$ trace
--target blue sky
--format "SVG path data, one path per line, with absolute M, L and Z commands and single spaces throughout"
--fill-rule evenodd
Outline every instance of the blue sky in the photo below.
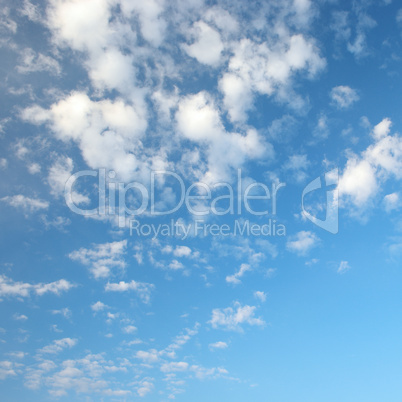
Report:
M 0 203 L 1 207 L 0 300 L 0 387 L 3 401 L 133 401 L 322 401 L 401 401 L 401 312 L 402 204 L 401 67 L 402 6 L 395 0 L 334 0 L 236 1 L 91 0 L 3 1 L 0 13 L 1 106 L 0 111 Z

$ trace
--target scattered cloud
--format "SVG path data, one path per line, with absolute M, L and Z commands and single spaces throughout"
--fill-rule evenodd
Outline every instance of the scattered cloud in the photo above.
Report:
M 358 97 L 357 91 L 347 86 L 337 86 L 332 89 L 330 95 L 334 105 L 341 109 L 345 109 L 350 107 L 351 105 L 359 100 L 359 95 Z
M 132 280 L 131 282 L 127 282 L 121 281 L 118 283 L 107 283 L 104 290 L 111 292 L 124 292 L 133 291 L 138 294 L 141 300 L 145 303 L 149 303 L 151 293 L 154 288 L 153 284 L 138 282 Z
M 9 278 L 4 275 L 0 275 L 0 297 L 28 297 L 32 294 L 36 294 L 40 296 L 48 293 L 52 293 L 58 295 L 69 290 L 75 286 L 66 280 L 62 279 L 54 282 L 48 283 L 42 283 L 34 285 L 29 283 L 20 282 L 16 282 Z
M 161 369 L 162 372 L 167 373 L 176 372 L 185 371 L 188 369 L 189 365 L 187 362 L 169 362 L 171 363 L 166 363 L 162 364 Z
M 286 246 L 289 251 L 294 252 L 300 255 L 305 255 L 313 248 L 319 243 L 319 239 L 313 232 L 309 231 L 300 231 L 296 235 L 289 237 Z
M 29 214 L 37 212 L 41 210 L 49 208 L 49 203 L 50 202 L 34 198 L 27 197 L 20 194 L 21 195 L 7 196 L 0 199 L 0 200 L 15 208 L 23 210 L 25 214 Z
M 384 198 L 384 205 L 386 212 L 390 213 L 392 211 L 400 208 L 402 205 L 400 194 L 395 192 L 387 195 Z
M 265 302 L 267 297 L 266 293 L 262 291 L 255 291 L 254 293 L 254 297 L 261 302 Z
M 238 270 L 235 274 L 228 276 L 226 276 L 226 282 L 237 285 L 238 284 L 242 283 L 241 282 L 240 278 L 248 271 L 252 270 L 251 269 L 250 265 L 246 264 L 241 264 L 239 271 Z
M 54 58 L 35 52 L 32 48 L 27 48 L 21 51 L 20 60 L 20 64 L 16 68 L 18 72 L 24 74 L 36 72 L 45 72 L 56 75 L 61 75 L 61 67 L 59 63 Z
M 52 314 L 56 315 L 60 315 L 67 319 L 70 319 L 72 315 L 72 313 L 70 309 L 68 308 L 62 308 L 64 309 L 56 310 L 52 310 Z
M 348 262 L 349 261 L 341 261 L 341 262 L 337 270 L 338 275 L 339 274 L 343 274 L 352 268 L 350 266 Z
M 68 255 L 72 260 L 77 261 L 89 267 L 91 272 L 96 279 L 109 277 L 113 268 L 125 269 L 126 265 L 124 258 L 126 252 L 127 240 L 121 240 L 123 241 L 101 244 L 96 244 L 90 249 L 82 248 L 72 252 Z
M 99 301 L 97 301 L 97 302 L 91 305 L 91 309 L 95 312 L 103 311 L 104 310 L 110 308 L 107 305 Z
M 212 314 L 211 320 L 209 322 L 213 328 L 218 329 L 222 329 L 232 331 L 243 331 L 242 325 L 247 324 L 251 326 L 262 326 L 266 323 L 260 318 L 255 318 L 255 313 L 256 307 L 247 305 L 242 306 L 239 302 L 235 302 L 234 307 L 229 307 L 222 309 L 213 309 Z
M 376 196 L 381 192 L 383 184 L 392 176 L 398 179 L 402 178 L 402 139 L 398 134 L 390 135 L 391 122 L 389 118 L 385 118 L 373 128 L 372 133 L 373 143 L 366 148 L 359 156 L 349 152 L 346 166 L 340 178 L 338 186 L 341 204 L 344 208 L 351 206 L 355 207 L 352 212 L 356 214 L 361 214 L 373 201 Z
M 307 177 L 306 171 L 309 167 L 310 163 L 306 154 L 298 154 L 289 156 L 288 161 L 284 165 L 284 169 L 291 172 L 293 175 L 295 180 L 300 183 L 305 181 Z
M 213 343 L 209 344 L 209 348 L 213 350 L 214 349 L 224 349 L 228 348 L 228 344 L 227 343 L 222 341 L 220 341 Z
M 29 318 L 26 315 L 22 314 L 14 314 L 14 319 L 20 321 L 25 321 Z
M 55 340 L 49 345 L 39 350 L 39 353 L 44 354 L 54 354 L 59 353 L 65 349 L 70 348 L 71 348 L 77 344 L 77 339 L 67 338 L 62 338 L 64 339 Z

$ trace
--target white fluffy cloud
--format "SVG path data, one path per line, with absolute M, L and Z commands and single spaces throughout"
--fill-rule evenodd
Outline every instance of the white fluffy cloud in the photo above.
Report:
M 309 231 L 301 231 L 294 236 L 290 237 L 287 242 L 286 246 L 289 251 L 294 252 L 300 255 L 306 255 L 312 248 L 316 246 L 319 241 L 319 239 L 313 232 Z
M 47 180 L 51 188 L 51 193 L 57 197 L 63 197 L 64 195 L 65 185 L 67 181 L 71 176 L 73 172 L 74 165 L 72 159 L 64 156 L 65 157 L 59 157 L 54 164 L 50 167 L 49 172 L 48 178 Z M 71 195 L 73 201 L 76 205 L 81 204 L 85 204 L 89 203 L 89 198 L 81 194 L 74 190 Z
M 235 274 L 228 276 L 226 276 L 226 282 L 233 284 L 240 284 L 241 282 L 240 278 L 248 271 L 252 270 L 251 269 L 250 265 L 246 264 L 241 264 L 240 268 L 239 269 Z
M 213 328 L 218 329 L 220 328 L 225 330 L 236 331 L 242 331 L 242 325 L 247 324 L 251 326 L 262 326 L 266 323 L 260 318 L 255 317 L 255 311 L 256 307 L 247 305 L 242 306 L 239 302 L 234 303 L 234 308 L 230 307 L 222 309 L 213 309 L 212 314 L 211 320 L 209 322 Z
M 64 338 L 62 339 L 56 340 L 52 342 L 53 343 L 39 350 L 39 353 L 46 354 L 55 354 L 60 352 L 67 348 L 71 348 L 77 344 L 77 339 L 68 338 Z
M 8 204 L 13 207 L 22 209 L 26 214 L 36 212 L 44 209 L 48 209 L 49 205 L 49 202 L 42 200 L 34 198 L 27 197 L 20 194 L 18 195 L 2 197 L 0 200 Z
M 111 269 L 116 268 L 124 269 L 126 265 L 124 258 L 125 252 L 126 254 L 127 240 L 122 241 L 95 245 L 90 249 L 82 248 L 69 254 L 69 256 L 72 260 L 77 261 L 89 267 L 91 272 L 95 278 L 105 278 L 111 275 Z
M 189 365 L 187 362 L 169 362 L 171 363 L 166 363 L 162 364 L 161 369 L 162 372 L 167 373 L 176 372 L 185 371 L 188 369 Z
M 334 87 L 331 91 L 331 98 L 334 104 L 339 108 L 345 109 L 349 107 L 354 103 L 359 100 L 359 95 L 358 97 L 357 91 L 347 86 L 336 86 L 338 87 Z
M 230 59 L 228 72 L 224 74 L 220 83 L 220 88 L 223 93 L 225 106 L 232 121 L 237 122 L 246 122 L 246 112 L 252 108 L 253 93 L 270 96 L 276 94 L 277 98 L 288 103 L 297 109 L 304 106 L 304 102 L 291 91 L 292 76 L 299 71 L 304 71 L 312 77 L 325 67 L 325 60 L 320 57 L 319 51 L 314 42 L 300 35 L 282 35 L 273 47 L 266 42 L 256 43 L 248 39 L 241 40 L 234 48 L 234 54 Z
M 294 155 L 290 155 L 288 161 L 284 164 L 284 169 L 290 171 L 294 177 L 297 182 L 302 182 L 306 179 L 307 175 L 306 171 L 310 164 L 306 154 L 298 154 Z
M 91 305 L 91 309 L 95 312 L 103 311 L 104 310 L 108 308 L 108 306 L 100 301 L 97 301 L 97 302 Z
M 376 125 L 372 131 L 372 137 L 374 142 L 359 155 L 351 154 L 349 155 L 346 166 L 339 180 L 339 191 L 341 203 L 343 207 L 353 206 L 359 208 L 365 207 L 369 205 L 381 190 L 383 184 L 389 177 L 402 178 L 402 138 L 398 135 L 390 135 L 391 120 L 385 119 Z
M 208 170 L 202 179 L 206 182 L 216 182 L 223 179 L 229 180 L 230 176 L 230 169 L 241 167 L 247 158 L 254 159 L 264 157 L 271 159 L 273 153 L 272 148 L 269 144 L 265 144 L 259 136 L 256 130 L 250 128 L 245 134 L 233 133 L 229 133 L 224 129 L 219 112 L 208 92 L 202 91 L 195 95 L 189 96 L 181 100 L 176 114 L 177 126 L 179 131 L 183 137 L 192 141 L 204 148 L 207 155 L 208 165 Z M 222 153 L 227 156 L 222 158 Z
M 225 342 L 221 341 L 217 341 L 217 342 L 209 344 L 210 349 L 226 349 L 228 346 L 229 345 Z
M 384 198 L 384 202 L 385 210 L 388 212 L 398 209 L 401 207 L 401 198 L 399 193 L 393 193 L 386 195 Z
M 8 377 L 12 376 L 16 376 L 17 374 L 15 370 L 15 368 L 16 368 L 14 363 L 9 361 L 0 361 L 0 380 L 4 380 Z
M 59 75 L 61 72 L 61 68 L 58 62 L 53 58 L 49 56 L 44 55 L 40 53 L 36 53 L 33 49 L 28 48 L 21 51 L 21 63 L 17 67 L 17 71 L 24 74 L 28 73 L 44 71 L 48 72 L 55 75 Z
M 254 293 L 254 297 L 260 301 L 263 302 L 265 302 L 267 297 L 266 293 L 262 291 L 255 291 Z
M 193 25 L 192 33 L 196 40 L 190 45 L 183 45 L 184 50 L 186 51 L 188 55 L 196 59 L 201 63 L 212 66 L 217 66 L 221 59 L 221 54 L 224 48 L 219 33 L 203 21 L 199 21 Z
M 69 290 L 76 286 L 66 280 L 62 279 L 54 282 L 46 283 L 32 284 L 13 280 L 1 274 L 0 279 L 0 297 L 27 297 L 32 294 L 36 294 L 40 296 L 48 293 L 52 293 L 58 295 Z
M 144 303 L 148 303 L 150 301 L 150 297 L 151 293 L 154 288 L 153 284 L 138 282 L 133 280 L 130 282 L 121 281 L 118 283 L 107 283 L 104 290 L 111 292 L 127 292 L 132 291 L 136 292 L 141 299 Z
M 47 123 L 58 138 L 64 141 L 73 141 L 77 143 L 87 164 L 93 169 L 106 168 L 114 170 L 125 180 L 133 177 L 140 163 L 134 153 L 141 147 L 140 139 L 144 132 L 147 124 L 142 111 L 137 109 L 132 105 L 127 105 L 121 98 L 113 101 L 107 99 L 99 101 L 92 101 L 84 92 L 73 92 L 66 98 L 52 105 L 50 109 L 43 109 L 38 106 L 27 107 L 22 113 L 22 118 L 35 124 Z

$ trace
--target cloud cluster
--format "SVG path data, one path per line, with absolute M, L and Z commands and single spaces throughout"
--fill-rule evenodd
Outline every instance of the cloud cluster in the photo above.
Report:
M 378 194 L 382 191 L 383 184 L 391 177 L 398 179 L 402 179 L 402 139 L 398 134 L 390 135 L 392 123 L 390 119 L 385 118 L 373 128 L 371 134 L 373 142 L 363 151 L 358 155 L 353 153 L 349 153 L 346 166 L 339 180 L 339 192 L 341 204 L 345 208 L 349 206 L 356 208 L 354 209 L 364 208 L 370 205 Z
M 256 307 L 247 305 L 242 306 L 239 302 L 235 302 L 234 307 L 229 307 L 221 309 L 217 308 L 212 310 L 212 316 L 209 322 L 213 328 L 218 329 L 220 328 L 225 330 L 234 331 L 243 331 L 242 325 L 247 324 L 251 326 L 262 326 L 266 323 L 260 318 L 255 317 L 255 313 Z
M 112 268 L 118 268 L 123 269 L 126 267 L 126 263 L 124 259 L 124 255 L 126 252 L 127 240 L 122 241 L 95 245 L 90 249 L 82 248 L 72 252 L 68 255 L 72 260 L 77 261 L 89 267 L 91 272 L 95 278 L 106 278 L 110 276 Z
M 4 275 L 0 275 L 0 297 L 28 297 L 33 294 L 40 296 L 50 293 L 57 295 L 59 295 L 70 290 L 75 287 L 75 285 L 64 279 L 59 280 L 54 282 L 46 283 L 32 284 L 18 281 L 14 281 Z

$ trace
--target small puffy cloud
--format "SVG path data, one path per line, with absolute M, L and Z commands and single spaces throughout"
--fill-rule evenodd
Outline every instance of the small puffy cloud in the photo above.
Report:
M 69 254 L 70 259 L 77 261 L 89 267 L 91 272 L 96 279 L 109 277 L 111 273 L 111 268 L 119 268 L 123 269 L 126 267 L 126 263 L 124 259 L 124 255 L 126 252 L 127 240 L 122 240 L 124 241 L 93 245 L 91 249 L 82 248 Z
M 44 71 L 54 75 L 61 75 L 61 68 L 59 63 L 53 58 L 49 56 L 44 55 L 40 53 L 36 53 L 33 49 L 27 48 L 21 52 L 20 59 L 20 64 L 16 68 L 19 73 L 25 74 L 35 72 L 40 72 Z
M 192 250 L 187 246 L 176 246 L 175 248 L 171 247 L 173 246 L 167 245 L 161 251 L 166 254 L 172 254 L 176 257 L 187 257 L 191 256 L 192 252 Z
M 402 137 L 390 134 L 391 121 L 386 118 L 374 127 L 372 133 L 373 143 L 369 146 L 359 155 L 349 154 L 345 169 L 339 179 L 339 183 L 338 187 L 340 199 L 342 201 L 340 205 L 344 207 L 353 206 L 359 211 L 371 204 L 374 199 L 382 191 L 382 186 L 389 177 L 393 176 L 398 179 L 402 178 Z M 396 199 L 393 195 L 389 200 Z
M 168 266 L 169 269 L 174 270 L 180 270 L 184 268 L 184 265 L 180 262 L 177 260 L 173 260 Z
M 350 265 L 349 265 L 348 261 L 341 261 L 341 262 L 337 270 L 338 275 L 339 274 L 342 274 L 346 272 L 351 269 Z
M 246 264 L 241 264 L 240 269 L 234 274 L 226 277 L 226 282 L 233 284 L 240 284 L 241 282 L 240 278 L 248 271 L 252 270 L 251 269 L 250 265 Z
M 61 315 L 65 318 L 67 319 L 71 318 L 72 314 L 71 310 L 68 308 L 62 308 L 64 309 L 56 310 L 52 310 L 52 314 L 57 315 Z
M 16 195 L 12 196 L 7 196 L 0 199 L 2 201 L 15 208 L 22 209 L 26 213 L 34 213 L 44 209 L 48 209 L 49 205 L 49 202 L 42 200 L 34 198 L 27 197 L 23 195 Z
M 266 293 L 262 291 L 255 291 L 254 293 L 254 297 L 260 301 L 263 302 L 265 302 L 267 297 Z
M 39 173 L 41 170 L 41 166 L 37 163 L 31 163 L 28 167 L 28 172 L 33 175 Z
M 266 272 L 265 273 L 265 277 L 270 278 L 271 278 L 276 275 L 277 269 L 275 268 L 268 268 Z
M 43 295 L 47 293 L 52 293 L 58 295 L 63 292 L 67 291 L 76 286 L 72 285 L 69 281 L 62 279 L 51 283 L 35 285 L 34 287 L 35 291 L 38 295 Z
M 65 141 L 75 141 L 79 147 L 83 157 L 88 166 L 93 169 L 104 168 L 115 171 L 123 179 L 131 179 L 139 167 L 143 166 L 136 153 L 139 152 L 140 138 L 143 134 L 147 124 L 144 117 L 145 113 L 141 108 L 126 103 L 120 98 L 113 101 L 106 99 L 99 101 L 92 101 L 84 92 L 73 92 L 67 97 L 54 104 L 47 110 L 37 105 L 26 108 L 21 113 L 22 119 L 36 125 L 48 124 L 58 139 Z M 124 83 L 126 89 L 128 84 Z
M 207 368 L 196 365 L 191 365 L 190 369 L 195 375 L 197 379 L 203 380 L 207 378 L 215 379 L 220 378 L 228 373 L 229 372 L 225 369 L 220 367 Z
M 402 26 L 402 9 L 399 9 L 396 15 L 396 19 L 399 25 L 400 23 Z
M 100 301 L 97 301 L 97 302 L 91 305 L 91 309 L 95 312 L 103 311 L 104 310 L 110 307 Z
M 27 354 L 27 353 L 20 351 L 14 351 L 16 352 L 11 352 L 7 353 L 8 356 L 18 359 L 23 359 Z
M 68 157 L 60 156 L 56 161 L 50 168 L 48 178 L 47 180 L 51 188 L 51 192 L 54 196 L 59 197 L 63 197 L 65 192 L 65 185 L 67 181 L 72 175 L 74 165 L 72 159 Z M 81 194 L 73 190 L 71 195 L 72 199 L 75 204 L 88 204 L 90 200 L 88 197 Z
M 294 236 L 290 237 L 287 242 L 286 246 L 289 251 L 294 252 L 300 255 L 304 255 L 308 253 L 311 249 L 315 247 L 319 241 L 319 239 L 313 232 L 309 231 L 301 231 Z
M 369 161 L 365 160 L 360 160 L 356 157 L 351 157 L 348 161 L 345 169 L 339 181 L 339 189 L 341 197 L 348 196 L 354 205 L 359 206 L 364 205 L 373 195 L 377 193 L 379 187 L 376 178 L 376 173 L 375 169 Z
M 390 212 L 397 209 L 401 207 L 401 203 L 400 194 L 398 193 L 393 193 L 386 195 L 384 198 L 384 206 L 386 211 L 389 212 Z
M 13 362 L 7 361 L 0 361 L 0 380 L 4 380 L 8 377 L 12 376 L 16 376 L 17 374 L 15 370 L 15 365 Z
M 228 346 L 227 342 L 219 341 L 214 343 L 209 344 L 209 348 L 212 349 L 226 349 Z
M 187 257 L 191 255 L 191 250 L 189 247 L 185 246 L 176 246 L 175 250 L 173 251 L 173 255 L 177 257 L 183 257 L 183 256 Z
M 122 10 L 126 16 L 130 16 L 134 13 L 138 16 L 140 24 L 141 32 L 144 38 L 155 47 L 157 47 L 162 44 L 166 36 L 165 29 L 166 31 L 166 23 L 163 14 L 166 3 L 164 1 L 156 0 L 150 0 L 146 2 L 134 2 L 130 0 L 122 0 L 121 3 Z
M 388 118 L 384 118 L 382 121 L 375 126 L 372 132 L 372 135 L 376 141 L 380 140 L 385 137 L 389 135 L 392 124 L 392 121 Z
M 359 100 L 359 97 L 356 90 L 353 89 L 348 86 L 337 86 L 332 89 L 330 95 L 333 102 L 338 108 L 345 109 L 351 106 L 351 105 Z
M 152 284 L 140 282 L 136 282 L 135 280 L 130 281 L 132 282 L 127 282 L 121 281 L 118 283 L 107 283 L 104 290 L 111 292 L 127 292 L 132 291 L 136 292 L 141 299 L 144 303 L 148 303 L 150 301 L 150 297 L 151 293 L 155 286 Z
M 216 66 L 220 63 L 222 51 L 223 51 L 224 47 L 220 37 L 219 33 L 203 21 L 199 21 L 194 24 L 192 31 L 192 33 L 195 38 L 194 43 L 190 45 L 183 45 L 183 48 L 189 56 L 193 57 L 200 63 L 212 66 Z
M 209 322 L 213 328 L 218 329 L 220 328 L 225 330 L 236 331 L 242 331 L 242 325 L 247 324 L 251 326 L 262 326 L 266 323 L 260 318 L 255 318 L 255 311 L 256 307 L 247 305 L 242 306 L 239 302 L 235 302 L 234 307 L 229 307 L 222 309 L 213 309 L 212 314 L 211 320 Z
M 35 22 L 39 22 L 42 18 L 40 14 L 39 8 L 38 6 L 31 3 L 30 0 L 24 0 L 23 3 L 22 7 L 19 9 L 19 13 L 24 16 L 25 16 L 30 20 Z
M 179 106 L 175 116 L 176 118 L 178 131 L 182 137 L 195 143 L 205 152 L 208 170 L 204 174 L 202 181 L 206 183 L 213 183 L 223 180 L 230 180 L 232 170 L 239 168 L 249 159 L 258 159 L 263 157 L 269 159 L 273 157 L 273 149 L 271 145 L 264 142 L 257 131 L 258 130 L 247 128 L 245 133 L 227 132 L 224 127 L 219 108 L 216 106 L 212 96 L 205 91 L 202 91 L 196 94 L 188 96 L 184 98 L 179 102 Z M 199 165 L 198 158 L 195 165 Z M 221 158 L 224 153 L 226 158 Z
M 165 373 L 180 372 L 185 371 L 188 369 L 189 365 L 187 362 L 169 362 L 171 363 L 166 363 L 162 364 L 161 369 L 161 371 Z
M 4 170 L 5 169 L 7 168 L 8 164 L 8 163 L 7 159 L 3 158 L 0 158 L 0 169 Z
M 127 325 L 129 326 L 124 327 L 122 331 L 127 334 L 131 334 L 137 331 L 137 327 L 136 327 L 132 325 Z
M 278 101 L 287 103 L 291 108 L 302 111 L 306 104 L 305 100 L 294 92 L 292 88 L 292 75 L 302 72 L 312 77 L 324 68 L 326 64 L 325 60 L 320 57 L 319 51 L 313 40 L 306 39 L 302 34 L 290 36 L 282 35 L 271 43 L 267 42 L 255 42 L 249 39 L 243 39 L 233 45 L 233 56 L 230 58 L 228 71 L 224 73 L 219 83 L 219 87 L 224 96 L 224 104 L 232 121 L 243 123 L 247 121 L 247 112 L 252 108 L 255 94 L 270 96 L 276 95 Z
M 298 154 L 294 155 L 291 155 L 286 163 L 285 162 L 284 169 L 291 172 L 293 172 L 292 173 L 294 177 L 297 182 L 303 182 L 306 178 L 307 176 L 306 171 L 310 164 L 306 154 Z
M 75 286 L 66 280 L 62 279 L 61 280 L 49 283 L 42 283 L 34 285 L 29 283 L 20 282 L 16 282 L 10 279 L 3 275 L 0 275 L 0 297 L 28 297 L 33 293 L 41 296 L 47 293 L 52 293 L 58 295 L 62 294 L 61 293 L 69 290 Z
M 152 382 L 148 381 L 142 381 L 138 387 L 137 390 L 138 395 L 141 397 L 145 397 L 148 393 L 152 392 L 154 385 Z
M 64 338 L 62 339 L 53 341 L 51 344 L 39 350 L 39 353 L 46 354 L 55 354 L 60 352 L 67 348 L 71 348 L 77 344 L 77 339 L 68 338 Z
M 313 134 L 316 139 L 321 140 L 325 140 L 329 135 L 330 131 L 328 125 L 328 119 L 326 115 L 324 114 L 320 114 L 316 125 L 313 131 Z
M 14 317 L 15 320 L 21 321 L 25 321 L 29 318 L 26 315 L 22 314 L 15 314 Z
M 159 354 L 157 350 L 153 349 L 152 349 L 148 351 L 141 351 L 141 350 L 136 352 L 135 357 L 145 363 L 151 364 L 157 362 L 159 359 Z

